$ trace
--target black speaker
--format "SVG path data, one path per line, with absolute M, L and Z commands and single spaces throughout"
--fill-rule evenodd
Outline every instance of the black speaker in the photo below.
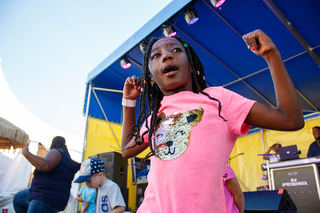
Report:
M 126 205 L 126 210 L 124 211 L 131 211 L 131 208 L 128 207 L 129 191 L 129 189 L 127 188 L 120 188 L 122 194 Z
M 125 189 L 127 188 L 127 169 L 128 163 L 127 159 L 124 159 L 120 153 L 114 152 L 108 152 L 106 153 L 102 153 L 89 157 L 92 158 L 98 158 L 102 160 L 104 162 L 105 166 L 105 174 L 107 178 L 113 181 L 118 184 L 119 187 Z
M 261 212 L 276 213 L 280 212 L 283 213 L 287 212 L 288 213 L 296 213 L 297 209 L 295 205 L 290 197 L 288 193 L 285 189 L 281 189 L 277 190 L 265 191 L 247 192 L 244 192 L 245 201 L 245 205 L 244 212 L 246 213 Z

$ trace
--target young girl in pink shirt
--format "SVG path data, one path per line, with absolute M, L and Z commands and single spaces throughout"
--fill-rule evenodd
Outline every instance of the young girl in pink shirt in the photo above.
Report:
M 149 147 L 151 151 L 151 165 L 148 177 L 148 186 L 145 192 L 144 200 L 138 209 L 138 213 L 159 212 L 163 213 L 206 212 L 226 212 L 224 191 L 222 178 L 227 161 L 238 135 L 244 135 L 248 132 L 250 125 L 263 128 L 282 130 L 296 130 L 305 126 L 300 102 L 294 86 L 287 72 L 278 49 L 267 35 L 259 29 L 243 36 L 243 40 L 253 53 L 264 58 L 269 66 L 275 89 L 278 107 L 272 108 L 260 103 L 250 100 L 222 87 L 213 87 L 207 88 L 203 66 L 193 48 L 180 37 L 175 37 L 156 39 L 151 40 L 144 56 L 144 63 L 141 77 L 132 76 L 126 79 L 123 90 L 123 127 L 121 145 L 123 158 L 134 157 Z M 135 103 L 140 95 L 139 117 L 136 122 L 135 113 Z
M 234 172 L 230 166 L 226 165 L 225 171 L 223 177 L 224 190 L 226 201 L 226 212 L 229 213 L 243 213 L 244 211 L 244 204 L 245 206 L 244 199 L 244 195 L 241 189 L 236 176 L 235 176 Z

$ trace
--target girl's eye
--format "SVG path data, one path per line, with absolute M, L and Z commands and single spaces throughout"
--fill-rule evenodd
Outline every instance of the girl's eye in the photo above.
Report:
M 151 56 L 151 60 L 161 55 L 158 53 L 156 53 Z
M 180 48 L 175 48 L 171 51 L 174 52 L 181 52 L 183 50 Z

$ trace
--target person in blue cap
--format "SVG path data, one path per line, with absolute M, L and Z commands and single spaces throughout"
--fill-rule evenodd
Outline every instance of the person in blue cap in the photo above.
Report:
M 105 171 L 104 162 L 100 159 L 95 158 L 91 158 L 84 161 L 81 165 L 79 176 L 74 182 L 79 183 L 86 182 L 86 185 L 90 188 L 98 189 L 96 204 L 96 213 L 122 213 L 126 210 L 126 205 L 120 190 L 120 188 L 116 183 L 111 180 L 106 178 Z

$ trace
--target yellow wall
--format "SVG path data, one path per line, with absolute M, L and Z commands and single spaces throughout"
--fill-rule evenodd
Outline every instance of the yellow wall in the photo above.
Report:
M 261 182 L 261 166 L 264 162 L 262 157 L 257 155 L 263 153 L 261 132 L 256 133 L 250 134 L 246 136 L 238 138 L 232 151 L 230 156 L 231 158 L 241 153 L 245 153 L 242 155 L 240 155 L 234 158 L 229 161 L 229 165 L 231 166 L 235 173 L 238 179 L 242 183 L 240 185 L 243 191 L 248 191 L 241 185 L 243 184 L 249 191 L 256 191 L 256 186 L 266 185 Z
M 88 122 L 87 131 L 86 143 L 84 155 L 84 160 L 88 159 L 88 157 L 99 153 L 109 152 L 113 151 L 120 152 L 120 148 L 116 140 L 113 135 L 111 130 L 107 122 L 103 120 L 93 118 L 89 118 Z M 121 137 L 122 126 L 119 124 L 114 123 L 110 123 L 119 143 L 120 143 Z
M 245 153 L 234 158 L 229 162 L 239 180 L 245 187 L 240 184 L 243 191 L 247 191 L 246 188 L 250 191 L 256 191 L 256 188 L 267 183 L 261 179 L 262 173 L 261 166 L 264 162 L 262 156 L 258 156 L 258 154 L 263 154 L 263 149 L 262 136 L 261 132 L 256 132 L 243 137 L 239 137 L 231 153 L 230 157 L 234 157 L 240 153 Z M 107 152 L 120 152 L 120 148 L 112 133 L 107 122 L 101 119 L 89 118 L 88 122 L 86 144 L 84 152 L 84 160 L 88 159 L 88 157 L 97 154 Z M 292 132 L 280 131 L 264 130 L 263 134 L 265 146 L 265 150 L 268 150 L 268 147 L 278 141 L 284 146 L 296 144 L 301 153 L 300 157 L 306 157 L 310 143 L 314 141 L 314 138 L 312 134 L 312 126 L 320 126 L 320 118 L 317 118 L 307 121 L 304 128 L 298 131 L 290 131 Z M 129 191 L 129 204 L 128 204 L 132 211 L 135 211 L 136 186 L 131 184 L 131 170 L 128 165 L 128 173 L 127 184 Z M 122 127 L 118 124 L 110 123 L 110 124 L 120 144 Z M 150 150 L 147 150 L 136 157 L 144 158 Z

